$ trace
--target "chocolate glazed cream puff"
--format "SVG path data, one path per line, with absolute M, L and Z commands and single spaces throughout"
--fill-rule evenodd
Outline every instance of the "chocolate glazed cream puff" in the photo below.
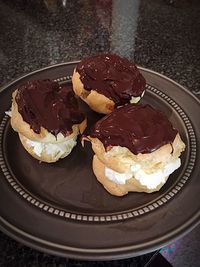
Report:
M 149 105 L 134 104 L 130 104 L 116 109 L 110 114 L 104 117 L 95 124 L 91 130 L 90 136 L 86 137 L 91 141 L 93 150 L 95 154 L 93 160 L 93 170 L 99 182 L 104 186 L 107 191 L 113 195 L 122 196 L 128 193 L 129 191 L 150 193 L 159 190 L 166 182 L 170 174 L 180 167 L 181 163 L 180 157 L 181 153 L 185 149 L 185 145 L 182 140 L 178 132 L 172 125 L 164 114 L 160 111 L 155 109 Z
M 77 95 L 89 105 L 91 109 L 99 113 L 107 114 L 113 111 L 115 107 L 124 105 L 128 103 L 137 103 L 141 98 L 145 92 L 145 88 L 146 82 L 144 78 L 135 65 L 125 58 L 116 55 L 108 54 L 99 54 L 101 55 L 92 56 L 82 60 L 77 66 L 73 74 L 72 81 L 73 85 L 73 89 L 76 95 Z
M 11 113 L 11 126 L 19 135 L 22 144 L 27 151 L 35 158 L 41 161 L 48 162 L 48 163 L 56 161 L 67 156 L 76 144 L 77 135 L 83 132 L 86 126 L 86 120 L 83 114 L 78 108 L 78 104 L 72 90 L 64 86 L 60 87 L 58 83 L 50 80 L 40 80 L 36 81 L 30 81 L 20 86 L 17 90 L 13 92 L 13 97 Z

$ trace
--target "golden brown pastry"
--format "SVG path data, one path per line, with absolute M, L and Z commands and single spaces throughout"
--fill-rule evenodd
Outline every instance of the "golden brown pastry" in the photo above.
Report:
M 107 114 L 113 111 L 117 106 L 121 106 L 130 103 L 137 103 L 141 98 L 144 95 L 146 82 L 144 78 L 135 65 L 128 60 L 119 56 L 110 54 L 100 54 L 84 59 L 79 63 L 74 71 L 72 78 L 73 88 L 76 95 L 77 95 L 90 106 L 90 108 L 99 113 Z
M 11 116 L 11 126 L 19 135 L 22 144 L 27 151 L 35 158 L 41 161 L 48 162 L 48 163 L 56 161 L 67 156 L 76 144 L 76 140 L 79 132 L 83 132 L 86 127 L 86 121 L 85 117 L 78 107 L 78 104 L 72 91 L 68 88 L 50 80 L 39 80 L 35 81 L 30 81 L 22 85 L 16 90 L 13 93 Z
M 110 114 L 104 117 L 94 125 L 87 139 L 91 141 L 93 150 L 95 154 L 93 161 L 93 170 L 98 180 L 105 188 L 109 192 L 113 195 L 120 196 L 124 195 L 131 191 L 138 192 L 145 192 L 149 193 L 157 191 L 165 184 L 170 174 L 180 167 L 181 163 L 180 157 L 181 153 L 185 149 L 185 145 L 182 140 L 178 132 L 172 125 L 167 118 L 162 112 L 155 109 L 149 105 L 134 104 L 130 104 L 123 107 L 116 109 Z

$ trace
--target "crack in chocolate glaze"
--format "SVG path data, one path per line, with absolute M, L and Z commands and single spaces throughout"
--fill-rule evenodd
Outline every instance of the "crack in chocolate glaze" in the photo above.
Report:
M 77 66 L 76 70 L 80 74 L 80 78 L 84 86 L 84 89 L 90 91 L 92 89 L 114 101 L 116 106 L 122 105 L 130 102 L 131 98 L 141 96 L 145 89 L 146 82 L 144 78 L 137 68 L 135 64 L 131 63 L 128 59 L 112 54 L 100 54 L 82 60 Z
M 85 118 L 82 112 L 79 110 L 78 103 L 71 89 L 65 86 L 61 86 L 56 82 L 46 79 L 48 80 L 41 80 L 29 81 L 19 87 L 15 98 L 18 106 L 18 110 L 21 115 L 24 121 L 28 123 L 33 131 L 38 134 L 40 133 L 42 127 L 46 129 L 51 133 L 56 136 L 60 131 L 65 137 L 73 132 L 72 127 L 74 124 L 78 124 L 82 122 Z
M 128 148 L 131 152 L 135 154 L 144 153 L 150 153 L 156 150 L 162 146 L 166 144 L 172 144 L 178 132 L 176 129 L 174 129 L 171 123 L 163 113 L 147 104 L 145 105 L 140 105 L 131 104 L 115 109 L 112 113 L 106 116 L 101 119 L 92 127 L 90 136 L 93 138 L 98 138 L 103 144 L 107 151 L 111 146 L 119 146 Z

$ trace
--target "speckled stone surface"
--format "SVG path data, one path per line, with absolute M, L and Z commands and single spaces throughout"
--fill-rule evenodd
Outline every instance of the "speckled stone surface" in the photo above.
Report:
M 199 32 L 200 26 L 200 0 L 113 0 L 84 1 L 62 0 L 28 0 L 0 0 L 0 85 L 3 85 L 22 75 L 45 66 L 57 63 L 80 59 L 88 55 L 108 51 L 114 52 L 133 60 L 138 64 L 164 74 L 178 82 L 200 97 L 200 36 Z M 0 233 L 0 266 L 52 266 L 144 266 L 150 255 L 138 258 L 112 262 L 96 263 L 89 263 L 65 259 L 44 254 L 24 246 Z M 167 258 L 176 266 L 199 266 L 200 234 L 199 227 L 175 244 L 176 253 Z
M 128 259 L 113 261 L 97 262 L 99 261 L 81 261 L 53 256 L 31 249 L 11 239 L 0 232 L 0 266 L 5 267 L 63 267 L 67 266 L 72 267 L 105 267 L 113 266 L 118 267 L 125 267 L 130 266 L 143 267 L 149 261 L 153 254 L 153 253 L 148 254 L 141 257 L 139 257 Z

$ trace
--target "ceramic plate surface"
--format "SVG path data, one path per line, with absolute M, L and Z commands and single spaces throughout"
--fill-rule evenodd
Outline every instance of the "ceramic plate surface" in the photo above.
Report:
M 116 197 L 109 194 L 97 181 L 92 171 L 91 166 L 93 154 L 89 143 L 84 148 L 78 143 L 69 156 L 53 164 L 40 163 L 29 155 L 21 145 L 17 134 L 11 129 L 9 116 L 4 112 L 9 110 L 11 105 L 11 94 L 20 84 L 28 80 L 49 78 L 71 86 L 71 75 L 77 62 L 56 65 L 33 72 L 11 83 L 0 90 L 0 225 L 0 229 L 7 234 L 21 242 L 37 249 L 53 254 L 82 259 L 115 259 L 135 256 L 155 250 L 161 247 L 186 233 L 198 224 L 200 215 L 200 204 L 199 200 L 200 190 L 200 158 L 198 149 L 200 145 L 200 102 L 191 93 L 175 82 L 155 72 L 143 68 L 139 69 L 147 80 L 147 91 L 141 102 L 148 103 L 164 112 L 172 123 L 178 130 L 186 145 L 186 149 L 181 158 L 182 164 L 180 168 L 172 174 L 165 185 L 159 192 L 150 194 L 140 193 L 130 193 L 123 197 Z M 80 101 L 81 107 L 88 117 L 88 126 L 90 126 L 101 117 Z

